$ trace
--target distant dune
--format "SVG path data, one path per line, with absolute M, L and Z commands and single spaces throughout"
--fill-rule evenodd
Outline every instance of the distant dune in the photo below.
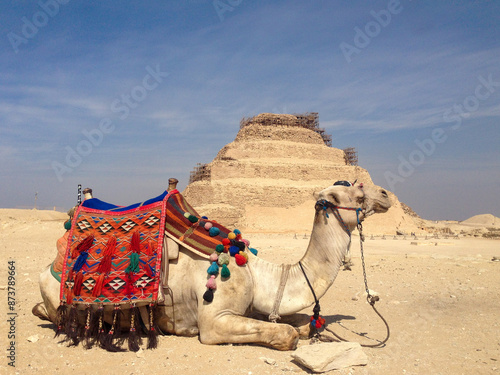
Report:
M 500 218 L 494 216 L 490 214 L 481 214 L 479 215 L 472 216 L 472 217 L 461 222 L 462 224 L 481 225 L 496 226 L 500 226 Z

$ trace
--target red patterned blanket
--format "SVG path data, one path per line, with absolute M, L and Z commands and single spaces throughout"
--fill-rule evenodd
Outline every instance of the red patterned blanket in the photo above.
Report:
M 139 317 L 137 307 L 149 304 L 149 337 L 148 348 L 156 346 L 156 332 L 153 314 L 153 306 L 158 300 L 163 243 L 165 234 L 189 249 L 210 258 L 211 265 L 208 269 L 209 280 L 204 298 L 207 302 L 212 302 L 216 276 L 222 266 L 221 278 L 229 278 L 229 256 L 235 257 L 236 264 L 243 266 L 249 258 L 245 252 L 248 241 L 241 239 L 241 233 L 237 230 L 231 231 L 216 222 L 200 216 L 177 190 L 173 190 L 152 203 L 117 210 L 102 210 L 81 204 L 75 213 L 68 238 L 68 243 L 62 267 L 60 293 L 61 304 L 58 309 L 57 335 L 64 332 L 74 345 L 84 338 L 88 348 L 96 342 L 112 352 L 120 349 L 112 343 L 120 329 L 121 305 L 131 309 L 129 350 L 138 350 L 136 331 Z M 107 304 L 114 306 L 111 326 L 108 331 L 103 321 L 104 308 Z M 84 327 L 79 326 L 77 305 L 86 309 L 86 323 Z

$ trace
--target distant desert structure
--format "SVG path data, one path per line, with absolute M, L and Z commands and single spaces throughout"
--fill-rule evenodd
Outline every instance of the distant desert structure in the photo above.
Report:
M 238 228 L 247 232 L 279 232 L 310 233 L 314 212 L 314 194 L 338 180 L 357 181 L 369 186 L 374 184 L 367 170 L 359 166 L 356 149 L 352 148 L 343 150 L 333 147 L 331 137 L 319 125 L 319 113 L 291 114 L 279 114 L 263 113 L 253 117 L 241 119 L 239 131 L 234 141 L 224 146 L 210 163 L 197 165 L 191 173 L 190 182 L 183 193 L 200 214 L 216 219 L 224 225 Z M 422 230 L 422 220 L 407 206 L 400 202 L 395 194 L 389 193 L 393 205 L 387 213 L 368 218 L 365 222 L 366 233 L 379 234 L 389 234 L 418 232 Z

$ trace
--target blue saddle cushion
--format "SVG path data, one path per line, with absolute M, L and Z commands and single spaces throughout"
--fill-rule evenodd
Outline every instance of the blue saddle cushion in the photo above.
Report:
M 160 201 L 164 199 L 168 192 L 164 191 L 162 194 L 154 198 L 152 198 L 143 202 L 133 204 L 125 207 L 112 204 L 108 203 L 96 198 L 86 199 L 82 204 L 82 206 L 89 208 L 108 211 L 119 212 L 127 211 L 132 209 L 154 203 Z

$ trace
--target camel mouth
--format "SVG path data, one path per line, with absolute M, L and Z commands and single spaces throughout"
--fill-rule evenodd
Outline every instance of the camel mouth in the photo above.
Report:
M 390 199 L 389 195 L 385 189 L 379 188 L 373 189 L 367 189 L 365 192 L 365 217 L 367 217 L 377 213 L 383 213 L 387 212 L 392 205 Z

